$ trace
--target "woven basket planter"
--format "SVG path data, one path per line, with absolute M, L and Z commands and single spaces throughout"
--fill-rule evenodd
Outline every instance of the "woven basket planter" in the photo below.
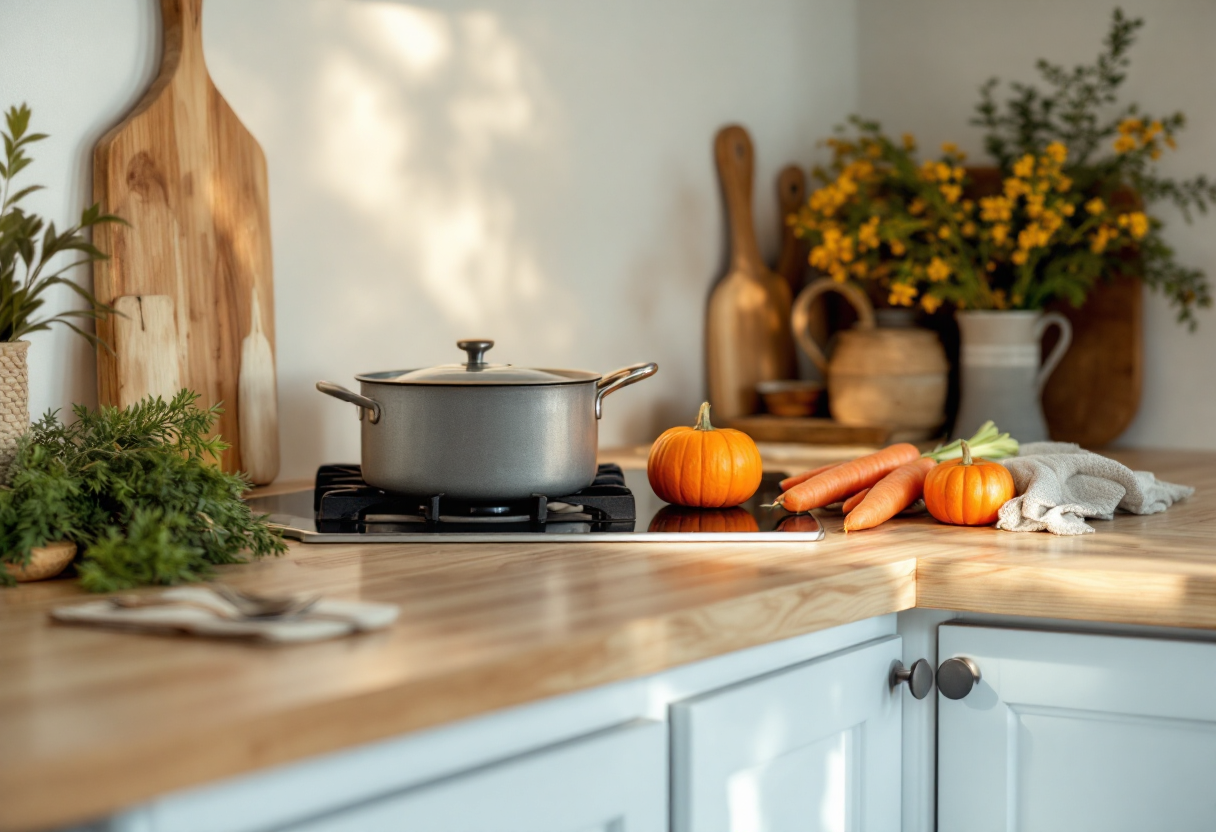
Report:
M 8 484 L 9 480 L 9 470 L 14 459 L 19 439 L 29 427 L 27 352 L 30 343 L 24 341 L 11 342 L 0 342 L 0 483 Z

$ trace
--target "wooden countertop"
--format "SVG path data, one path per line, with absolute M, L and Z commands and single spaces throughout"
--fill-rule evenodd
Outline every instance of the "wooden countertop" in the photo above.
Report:
M 279 648 L 51 625 L 46 610 L 82 596 L 71 580 L 0 589 L 0 831 L 53 826 L 111 812 L 164 792 L 588 687 L 656 672 L 681 664 L 913 606 L 1058 618 L 1216 629 L 1216 453 L 1130 451 L 1114 454 L 1133 467 L 1200 488 L 1196 496 L 1159 515 L 1097 522 L 1098 534 L 1069 538 L 942 526 L 926 517 L 898 520 L 873 531 L 843 535 L 840 516 L 823 515 L 829 538 L 814 544 L 728 544 L 296 545 L 281 559 L 221 569 L 224 581 L 258 591 L 310 591 L 401 604 L 401 621 L 389 631 L 318 644 Z M 790 468 L 792 450 L 776 448 L 768 454 Z M 833 455 L 817 448 L 804 464 Z

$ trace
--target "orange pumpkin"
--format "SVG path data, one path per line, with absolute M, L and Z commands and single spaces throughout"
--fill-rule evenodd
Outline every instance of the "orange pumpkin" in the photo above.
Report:
M 750 498 L 759 487 L 762 475 L 762 465 L 759 451 L 751 438 L 742 432 L 731 429 L 715 429 L 710 423 L 708 403 L 702 403 L 695 427 L 678 426 L 667 430 L 656 440 L 651 449 L 647 469 L 649 481 L 654 492 L 666 502 L 685 506 L 711 508 L 736 506 Z
M 722 509 L 691 508 L 669 505 L 661 509 L 653 518 L 648 528 L 649 532 L 708 533 L 725 533 L 759 532 L 759 526 L 751 513 L 738 506 Z
M 942 523 L 977 526 L 995 524 L 1001 506 L 1016 495 L 1013 479 L 1009 471 L 998 463 L 980 459 L 973 459 L 968 445 L 964 440 L 961 444 L 962 458 L 940 463 L 928 472 L 924 485 L 924 502 L 931 515 Z

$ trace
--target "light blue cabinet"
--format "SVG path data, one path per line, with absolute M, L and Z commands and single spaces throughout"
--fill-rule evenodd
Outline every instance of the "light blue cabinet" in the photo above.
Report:
M 379 799 L 289 827 L 289 832 L 574 832 L 661 832 L 667 828 L 667 727 L 652 721 L 610 730 L 436 783 Z
M 673 829 L 677 832 L 844 832 L 848 830 L 886 832 L 900 829 L 902 690 L 888 687 L 892 664 L 902 659 L 900 637 L 890 637 L 672 705 Z
M 951 625 L 939 628 L 939 658 L 968 657 L 980 669 L 981 681 L 964 699 L 938 698 L 938 832 L 1122 832 L 1216 830 L 1216 643 Z

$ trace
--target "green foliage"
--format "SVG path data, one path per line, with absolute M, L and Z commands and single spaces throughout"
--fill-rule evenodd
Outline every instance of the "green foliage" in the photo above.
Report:
M 103 407 L 93 412 L 82 406 L 74 407 L 75 422 L 65 425 L 51 412 L 34 424 L 23 439 L 11 471 L 11 486 L 0 491 L 0 561 L 27 563 L 31 548 L 65 538 L 79 544 L 78 569 L 83 587 L 94 592 L 114 591 L 145 584 L 170 584 L 206 578 L 213 564 L 234 563 L 286 551 L 281 538 L 240 499 L 250 485 L 238 475 L 227 474 L 208 462 L 226 447 L 219 438 L 208 435 L 220 411 L 217 407 L 204 410 L 195 406 L 196 395 L 184 389 L 169 402 L 148 398 L 128 408 Z
M 1060 142 L 1068 149 L 1068 162 L 1064 169 L 1080 191 L 1112 203 L 1141 200 L 1149 209 L 1151 222 L 1147 236 L 1140 241 L 1137 262 L 1129 263 L 1125 251 L 1104 251 L 1101 274 L 1115 274 L 1139 271 L 1147 284 L 1164 293 L 1177 308 L 1179 321 L 1195 326 L 1194 310 L 1212 306 L 1211 288 L 1203 272 L 1177 264 L 1172 249 L 1161 239 L 1163 224 L 1150 210 L 1155 203 L 1171 203 L 1189 223 L 1216 202 L 1216 183 L 1203 174 L 1181 182 L 1158 174 L 1156 163 L 1164 146 L 1172 149 L 1186 119 L 1181 112 L 1155 118 L 1136 104 L 1119 104 L 1118 93 L 1130 66 L 1129 53 L 1144 20 L 1128 18 L 1116 7 L 1100 54 L 1092 64 L 1068 68 L 1041 59 L 1035 66 L 1048 87 L 1046 91 L 1025 83 L 1011 83 L 1011 96 L 999 105 L 994 95 L 1000 82 L 994 78 L 983 85 L 972 124 L 985 128 L 984 147 L 1006 173 L 1025 154 L 1041 154 L 1051 142 Z M 1054 269 L 1067 268 L 1066 257 L 1051 257 Z
M 52 324 L 63 324 L 95 344 L 100 343 L 95 336 L 75 325 L 71 319 L 99 319 L 112 312 L 112 308 L 99 302 L 91 293 L 62 275 L 77 265 L 108 258 L 81 233 L 86 229 L 103 223 L 124 222 L 117 216 L 102 214 L 97 203 L 84 210 L 79 223 L 61 232 L 38 216 L 24 211 L 18 203 L 42 186 L 30 186 L 12 191 L 13 179 L 33 161 L 25 154 L 28 145 L 46 138 L 45 134 L 27 132 L 32 111 L 25 105 L 10 108 L 5 117 L 7 130 L 0 133 L 4 143 L 4 161 L 0 165 L 0 341 L 17 341 L 34 332 L 48 329 Z M 86 302 L 85 308 L 47 316 L 39 312 L 46 303 L 45 292 L 55 286 L 66 286 Z M 60 268 L 47 267 L 58 255 L 73 252 L 82 255 Z

